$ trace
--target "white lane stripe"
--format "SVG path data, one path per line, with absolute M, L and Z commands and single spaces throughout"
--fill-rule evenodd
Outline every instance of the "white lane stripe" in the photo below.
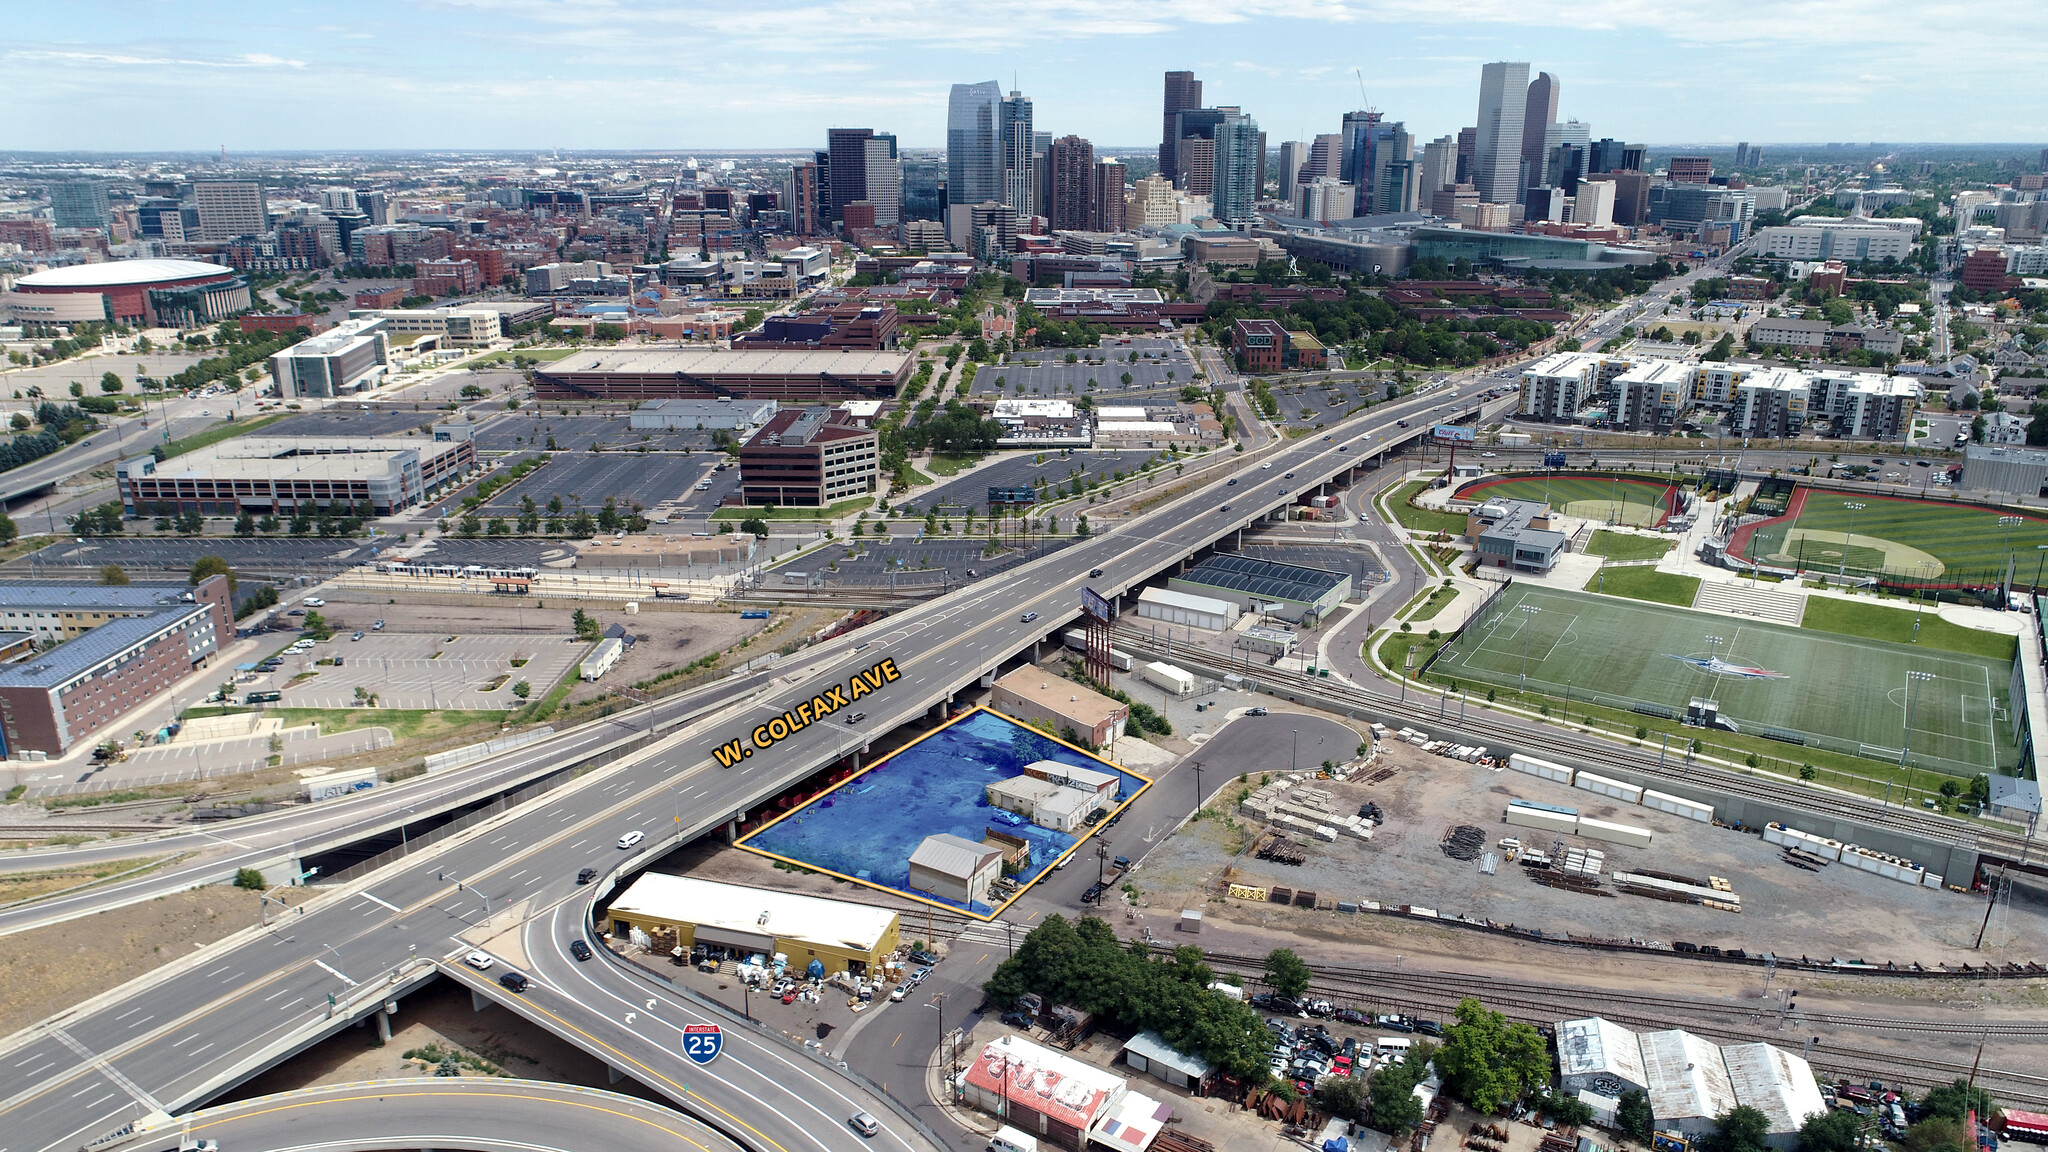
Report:
M 393 912 L 398 912 L 402 911 L 400 908 L 381 899 L 367 892 L 363 892 L 363 897 Z
M 358 982 L 352 979 L 323 961 L 315 960 L 316 965 L 338 978 L 351 987 L 357 986 Z

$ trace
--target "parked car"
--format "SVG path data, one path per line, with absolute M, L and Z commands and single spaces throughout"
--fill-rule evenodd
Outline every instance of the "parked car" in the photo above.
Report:
M 1259 706 L 1247 709 L 1245 715 L 1250 716 L 1265 716 L 1269 714 L 1269 710 L 1265 707 Z
M 938 955 L 927 950 L 914 949 L 909 954 L 909 959 L 913 962 L 928 966 L 937 964 L 941 960 Z
M 357 630 L 352 633 L 351 638 L 352 641 L 359 641 L 364 638 L 365 633 L 361 630 Z
M 1108 887 L 1105 883 L 1098 882 L 1090 885 L 1080 898 L 1083 904 L 1096 902 Z
M 377 619 L 372 626 L 372 630 L 383 630 L 386 625 L 386 621 L 382 619 Z

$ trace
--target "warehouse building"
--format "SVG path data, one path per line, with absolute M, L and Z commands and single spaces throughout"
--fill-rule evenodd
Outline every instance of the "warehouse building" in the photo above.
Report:
M 1635 1090 L 1646 1093 L 1659 1131 L 1678 1131 L 1691 1138 L 1715 1131 L 1717 1118 L 1739 1105 L 1755 1108 L 1769 1118 L 1769 1142 L 1774 1148 L 1789 1149 L 1797 1144 L 1799 1130 L 1806 1120 L 1827 1110 L 1809 1063 L 1800 1056 L 1763 1042 L 1718 1046 L 1692 1033 L 1677 1029 L 1639 1034 L 1599 1017 L 1562 1021 L 1556 1027 L 1561 1089 L 1579 1094 L 1599 1112 L 1611 1112 L 1622 1091 Z
M 1038 1139 L 1041 1146 L 1082 1151 L 1091 1141 L 1104 1147 L 1137 1152 L 1148 1150 L 1173 1113 L 1170 1106 L 1131 1090 L 1126 1079 L 1015 1035 L 1006 1035 L 986 1045 L 958 1075 L 955 1088 L 965 1102 Z
M 1167 582 L 1170 590 L 1223 600 L 1245 611 L 1260 612 L 1293 621 L 1312 623 L 1333 611 L 1351 596 L 1352 579 L 1349 574 L 1231 554 L 1217 554 Z
M 1129 716 L 1129 706 L 1087 688 L 1028 666 L 994 681 L 988 707 L 1024 723 L 1048 721 L 1063 738 L 1098 749 L 1109 749 L 1116 737 L 1122 733 Z
M 472 471 L 476 465 L 474 446 L 463 428 L 436 426 L 434 439 L 410 441 L 367 437 L 238 438 L 159 462 L 146 455 L 123 462 L 115 469 L 126 516 L 138 516 L 160 504 L 211 515 L 266 514 L 286 515 L 330 509 L 340 513 L 367 504 L 381 517 L 411 507 Z
M 986 795 L 991 806 L 1014 813 L 1041 827 L 1060 832 L 1073 833 L 1084 826 L 1087 816 L 1100 806 L 1094 793 L 1078 788 L 1069 788 L 1038 777 L 1021 775 L 1004 780 L 992 782 L 986 786 Z
M 642 405 L 629 415 L 629 427 L 635 431 L 666 431 L 721 430 L 750 434 L 764 425 L 777 414 L 778 406 L 774 400 L 738 400 L 726 395 L 712 400 L 694 399 L 675 399 L 651 401 Z
M 986 903 L 989 889 L 1002 874 L 1003 852 L 997 846 L 976 842 L 948 832 L 925 837 L 909 858 L 908 882 L 911 888 L 963 906 L 975 901 Z
M 119 723 L 128 713 L 206 663 L 233 629 L 227 577 L 214 576 L 189 589 L 178 586 L 0 585 L 0 626 L 56 647 L 0 669 L 0 754 L 8 758 L 59 756 L 94 733 Z
M 900 935 L 896 912 L 873 906 L 650 872 L 641 875 L 609 905 L 612 935 L 659 931 L 676 932 L 678 945 L 687 951 L 700 944 L 712 952 L 730 956 L 783 954 L 795 970 L 804 971 L 812 959 L 820 960 L 827 972 L 847 971 L 860 976 L 876 968 L 899 947 Z
M 1136 612 L 1138 617 L 1168 624 L 1214 631 L 1226 630 L 1240 618 L 1241 611 L 1236 603 L 1167 589 L 1149 588 L 1142 589 L 1138 597 Z
M 1150 1075 L 1171 1086 L 1199 1095 L 1207 1095 L 1215 1075 L 1214 1065 L 1200 1057 L 1183 1053 L 1169 1046 L 1156 1031 L 1144 1031 L 1135 1036 L 1124 1045 L 1122 1052 L 1125 1061 L 1134 1071 Z
M 722 395 L 808 404 L 893 397 L 912 374 L 914 356 L 899 351 L 751 351 L 708 348 L 585 351 L 534 369 L 535 398 L 626 400 L 684 398 L 713 399 Z

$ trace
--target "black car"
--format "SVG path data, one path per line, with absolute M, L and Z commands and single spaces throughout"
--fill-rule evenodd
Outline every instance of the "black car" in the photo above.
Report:
M 1032 1016 L 1028 1013 L 1017 1009 L 1011 1009 L 1003 1014 L 1002 1021 L 1007 1026 L 1022 1030 L 1028 1030 L 1033 1024 Z
M 589 883 L 595 879 L 597 875 L 597 871 L 595 868 L 587 867 L 580 870 L 577 876 L 577 884 L 581 885 Z
M 1424 1035 L 1442 1037 L 1442 1028 L 1435 1019 L 1415 1019 L 1414 1026 L 1416 1032 Z
M 1091 884 L 1081 897 L 1081 903 L 1095 903 L 1107 889 L 1107 884 L 1100 882 Z
M 1104 573 L 1104 569 L 1098 567 L 1090 570 L 1089 575 L 1091 577 L 1101 577 Z
M 1260 706 L 1248 709 L 1245 714 L 1248 716 L 1265 716 L 1269 714 L 1267 707 Z
M 1085 824 L 1091 827 L 1099 823 L 1108 815 L 1107 810 L 1100 808 L 1095 808 L 1085 819 Z
M 1291 471 L 1284 474 L 1283 478 L 1290 479 L 1295 478 L 1296 473 Z
M 1227 481 L 1227 486 L 1235 486 L 1238 482 L 1237 478 L 1232 478 Z
M 517 972 L 506 972 L 499 978 L 499 982 L 502 986 L 515 993 L 523 993 L 527 988 L 529 981 L 527 977 Z
M 582 940 L 578 939 L 570 941 L 569 950 L 572 956 L 579 962 L 588 960 L 592 955 L 592 949 Z

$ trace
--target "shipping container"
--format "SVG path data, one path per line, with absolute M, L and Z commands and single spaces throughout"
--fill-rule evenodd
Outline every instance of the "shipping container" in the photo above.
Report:
M 1516 798 L 1509 801 L 1510 805 L 1547 811 L 1561 814 L 1577 816 L 1578 812 L 1576 808 L 1533 801 Z
M 1573 787 L 1633 804 L 1640 802 L 1643 790 L 1640 786 L 1582 771 L 1577 773 L 1573 783 Z
M 1526 773 L 1557 782 L 1571 784 L 1573 780 L 1574 770 L 1563 765 L 1516 753 L 1510 756 L 1509 767 L 1516 771 Z
M 1508 825 L 1546 830 L 1563 834 L 1572 834 L 1578 832 L 1579 818 L 1575 816 L 1512 804 L 1505 810 L 1504 819 Z
M 1085 629 L 1073 629 L 1064 633 L 1062 638 L 1065 647 L 1085 653 L 1087 646 Z M 1115 670 L 1128 673 L 1134 668 L 1134 658 L 1128 653 L 1112 648 L 1110 652 L 1109 663 Z
M 1640 799 L 1641 806 L 1698 821 L 1712 823 L 1714 810 L 1711 805 L 1645 788 Z
M 1146 681 L 1175 695 L 1183 696 L 1192 694 L 1195 689 L 1195 677 L 1185 670 L 1162 662 L 1153 662 L 1144 666 L 1141 675 Z
M 1601 841 L 1646 848 L 1650 846 L 1652 839 L 1651 831 L 1645 828 L 1580 817 L 1577 822 L 1578 835 Z

